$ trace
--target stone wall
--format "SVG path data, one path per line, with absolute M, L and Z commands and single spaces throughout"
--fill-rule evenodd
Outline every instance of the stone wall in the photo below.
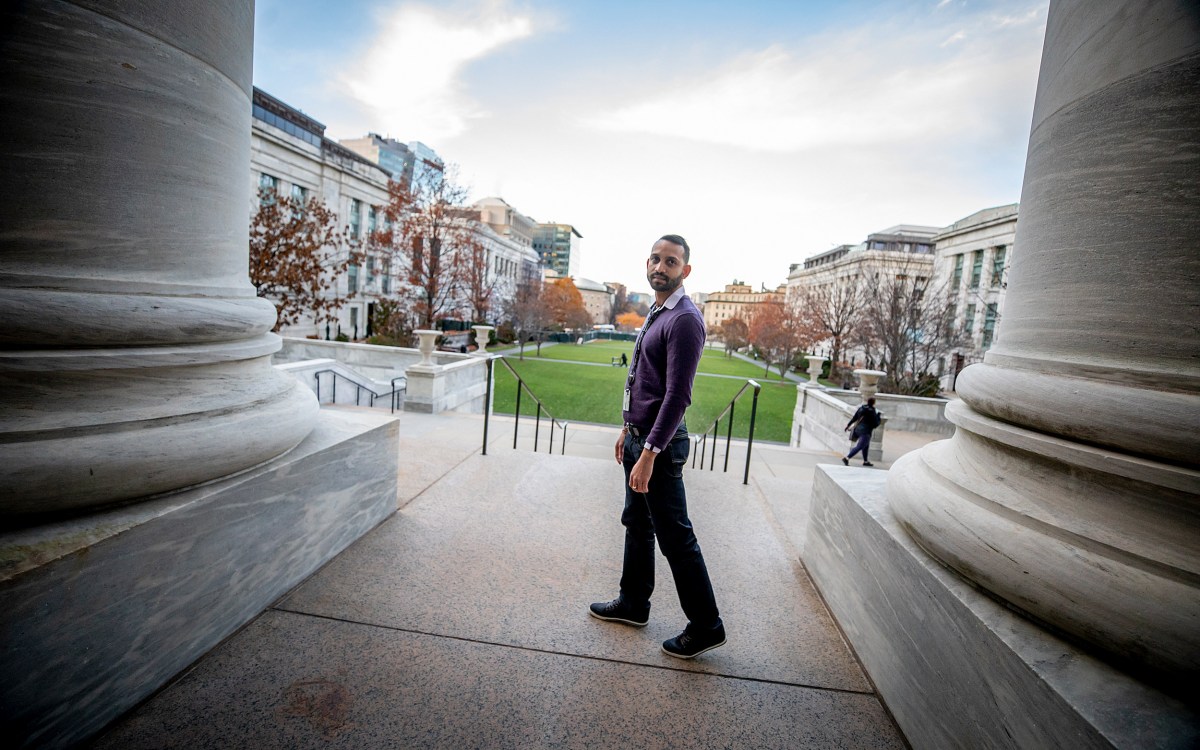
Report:
M 390 392 L 392 379 L 401 375 L 407 379 L 404 410 L 428 413 L 437 413 L 449 410 L 472 413 L 483 413 L 486 393 L 486 358 L 463 354 L 434 352 L 432 365 L 421 365 L 421 352 L 417 349 L 307 339 L 283 338 L 283 348 L 275 357 L 276 364 L 304 365 L 297 370 L 294 366 L 287 369 L 297 372 L 309 388 L 313 388 L 312 375 L 317 360 L 327 363 L 320 369 L 327 369 L 330 359 L 353 372 L 344 374 L 349 380 L 357 373 L 374 382 L 373 390 L 378 396 Z M 346 396 L 339 390 L 337 403 L 355 403 L 355 387 L 346 383 Z M 322 402 L 329 403 L 325 393 L 326 381 L 322 380 Z

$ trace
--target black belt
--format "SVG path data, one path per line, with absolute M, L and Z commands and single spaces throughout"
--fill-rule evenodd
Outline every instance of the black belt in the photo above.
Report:
M 640 437 L 647 436 L 650 431 L 649 429 L 641 428 L 638 427 L 629 423 L 625 423 L 624 428 L 631 434 L 636 437 Z M 675 434 L 671 439 L 673 440 L 678 437 L 681 433 L 686 435 L 686 428 L 684 423 L 681 423 Z

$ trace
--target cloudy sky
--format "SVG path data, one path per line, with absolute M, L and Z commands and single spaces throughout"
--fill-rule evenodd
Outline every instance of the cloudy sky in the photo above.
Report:
M 257 0 L 255 84 L 326 124 L 328 137 L 339 139 L 374 131 L 405 141 L 421 140 L 458 168 L 473 197 L 497 195 L 536 220 L 572 223 L 583 236 L 582 276 L 645 291 L 644 259 L 653 240 L 664 233 L 682 233 L 694 250 L 690 292 L 715 292 L 734 279 L 771 288 L 786 281 L 789 265 L 841 243 L 859 243 L 868 233 L 901 223 L 943 226 L 977 210 L 1019 200 L 1048 0 L 847 0 L 839 3 L 786 0 L 623 2 L 616 0 L 469 0 L 425 3 L 400 0 Z

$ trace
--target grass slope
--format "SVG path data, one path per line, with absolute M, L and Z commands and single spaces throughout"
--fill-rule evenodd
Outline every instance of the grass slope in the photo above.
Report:
M 617 425 L 621 423 L 621 399 L 626 373 L 625 368 L 609 366 L 610 357 L 624 350 L 629 354 L 632 347 L 628 342 L 605 342 L 579 346 L 563 345 L 544 348 L 542 358 L 526 356 L 524 362 L 511 355 L 507 360 L 550 412 L 558 419 Z M 739 360 L 726 360 L 720 351 L 706 349 L 693 390 L 693 401 L 685 418 L 693 434 L 705 429 L 750 377 L 762 384 L 758 405 L 755 439 L 788 442 L 796 395 L 795 383 L 763 380 L 759 368 Z M 502 364 L 496 365 L 496 390 L 493 407 L 497 413 L 513 414 L 515 407 L 516 380 Z M 747 436 L 753 393 L 747 392 L 735 408 L 734 437 Z M 580 364 L 546 356 L 556 350 L 566 359 L 594 358 L 600 364 Z M 522 397 L 521 414 L 533 415 L 536 408 L 526 392 Z M 710 370 L 739 377 L 716 377 L 704 374 Z M 724 435 L 727 424 L 723 422 L 719 432 Z

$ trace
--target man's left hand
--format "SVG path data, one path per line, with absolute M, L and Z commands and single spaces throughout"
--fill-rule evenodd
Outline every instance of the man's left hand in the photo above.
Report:
M 630 473 L 629 486 L 634 492 L 645 493 L 648 491 L 648 485 L 653 472 L 654 462 L 657 454 L 648 449 L 644 449 L 641 455 L 636 462 Z

